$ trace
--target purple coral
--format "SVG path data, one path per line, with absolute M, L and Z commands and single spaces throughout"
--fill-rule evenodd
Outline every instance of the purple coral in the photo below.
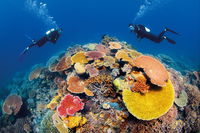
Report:
M 105 56 L 105 53 L 97 51 L 90 51 L 86 53 L 85 52 L 85 56 L 87 56 L 89 60 L 96 60 Z
M 90 64 L 87 64 L 85 67 L 86 71 L 89 73 L 90 77 L 94 77 L 99 75 L 99 70 L 94 67 Z

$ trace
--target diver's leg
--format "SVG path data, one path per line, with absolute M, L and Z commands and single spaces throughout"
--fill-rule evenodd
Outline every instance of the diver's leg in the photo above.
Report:
M 176 44 L 177 43 L 173 40 L 165 36 L 163 36 L 160 41 L 164 40 L 164 39 L 168 41 L 168 42 L 172 44 Z
M 166 31 L 167 33 L 167 29 L 165 28 L 159 35 L 159 36 L 157 37 L 162 38 L 165 33 Z
M 178 35 L 180 34 L 168 28 L 165 28 L 166 30 L 177 35 Z

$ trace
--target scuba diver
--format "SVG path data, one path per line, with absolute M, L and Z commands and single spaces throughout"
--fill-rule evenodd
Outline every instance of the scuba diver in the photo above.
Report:
M 150 31 L 151 30 L 146 27 L 140 24 L 137 25 L 133 24 L 129 24 L 129 27 L 130 31 L 135 33 L 138 39 L 141 39 L 146 38 L 154 42 L 159 43 L 164 40 L 166 40 L 170 43 L 175 44 L 177 43 L 173 40 L 169 38 L 164 35 L 166 31 L 167 32 L 168 31 L 177 35 L 179 34 L 174 31 L 168 28 L 165 28 L 158 36 L 151 33 Z
M 37 41 L 33 40 L 29 38 L 32 42 L 32 44 L 31 44 L 24 49 L 24 51 L 19 55 L 22 56 L 31 48 L 35 46 L 41 47 L 48 42 L 50 42 L 54 44 L 56 43 L 59 38 L 62 31 L 62 29 L 60 28 L 56 29 L 52 28 L 53 29 L 48 30 L 45 35 L 46 36 L 44 36 L 40 39 Z

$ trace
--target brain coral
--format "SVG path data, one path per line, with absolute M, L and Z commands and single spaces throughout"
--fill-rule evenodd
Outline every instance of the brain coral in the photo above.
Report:
M 159 86 L 165 86 L 166 82 L 169 78 L 169 76 L 168 72 L 164 66 L 164 65 L 159 62 L 159 61 L 152 57 L 148 56 L 141 56 L 137 57 L 134 61 L 135 66 L 136 66 L 140 68 L 143 68 L 145 73 L 146 73 L 149 78 L 150 78 L 151 82 L 152 83 Z
M 129 112 L 137 118 L 143 120 L 149 120 L 156 119 L 163 115 L 172 107 L 174 100 L 174 96 L 175 94 L 173 86 L 170 80 L 168 80 L 165 87 L 159 88 L 151 88 L 148 93 L 142 94 L 135 92 L 133 92 L 127 89 L 124 90 L 122 94 L 123 96 L 123 100 Z
M 23 104 L 21 96 L 19 96 L 15 94 L 8 96 L 4 102 L 2 109 L 4 113 L 8 114 L 9 115 L 13 114 L 16 115 L 19 111 L 21 107 L 22 103 Z

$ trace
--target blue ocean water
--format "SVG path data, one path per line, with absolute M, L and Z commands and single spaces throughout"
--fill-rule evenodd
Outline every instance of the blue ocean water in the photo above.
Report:
M 35 64 L 46 62 L 51 56 L 60 51 L 65 49 L 70 46 L 76 44 L 82 44 L 92 42 L 99 42 L 103 34 L 107 34 L 114 36 L 131 44 L 141 52 L 151 54 L 165 54 L 170 56 L 174 59 L 181 60 L 181 63 L 186 64 L 192 69 L 199 69 L 200 67 L 200 17 L 200 0 L 195 0 L 191 1 L 185 0 L 128 0 L 124 1 L 118 0 L 84 0 L 86 1 L 78 0 L 58 0 L 60 1 L 51 0 L 37 1 L 38 3 L 42 2 L 46 4 L 45 10 L 37 10 L 37 4 L 35 8 L 27 6 L 26 2 L 34 2 L 34 0 L 20 0 L 16 1 L 10 0 L 0 0 L 0 58 L 1 62 L 0 69 L 0 84 L 2 85 L 9 81 L 15 72 L 28 70 Z M 157 34 L 166 27 L 168 27 L 180 33 L 180 36 L 170 34 L 166 34 L 171 38 L 177 41 L 177 45 L 170 44 L 165 41 L 159 44 L 156 44 L 148 40 L 144 39 L 138 42 L 136 39 L 135 35 L 130 33 L 128 28 L 128 24 L 133 22 L 139 24 L 139 23 L 143 24 L 151 29 L 151 31 Z M 23 61 L 19 61 L 18 57 L 21 52 L 30 42 L 25 35 L 27 35 L 34 39 L 38 39 L 45 34 L 45 32 L 53 26 L 48 22 L 55 22 L 58 26 L 63 28 L 62 36 L 56 45 L 48 44 L 40 48 L 35 47 L 26 55 Z M 46 21 L 46 16 L 54 18 L 52 20 Z M 38 11 L 45 11 L 43 12 L 36 12 Z

